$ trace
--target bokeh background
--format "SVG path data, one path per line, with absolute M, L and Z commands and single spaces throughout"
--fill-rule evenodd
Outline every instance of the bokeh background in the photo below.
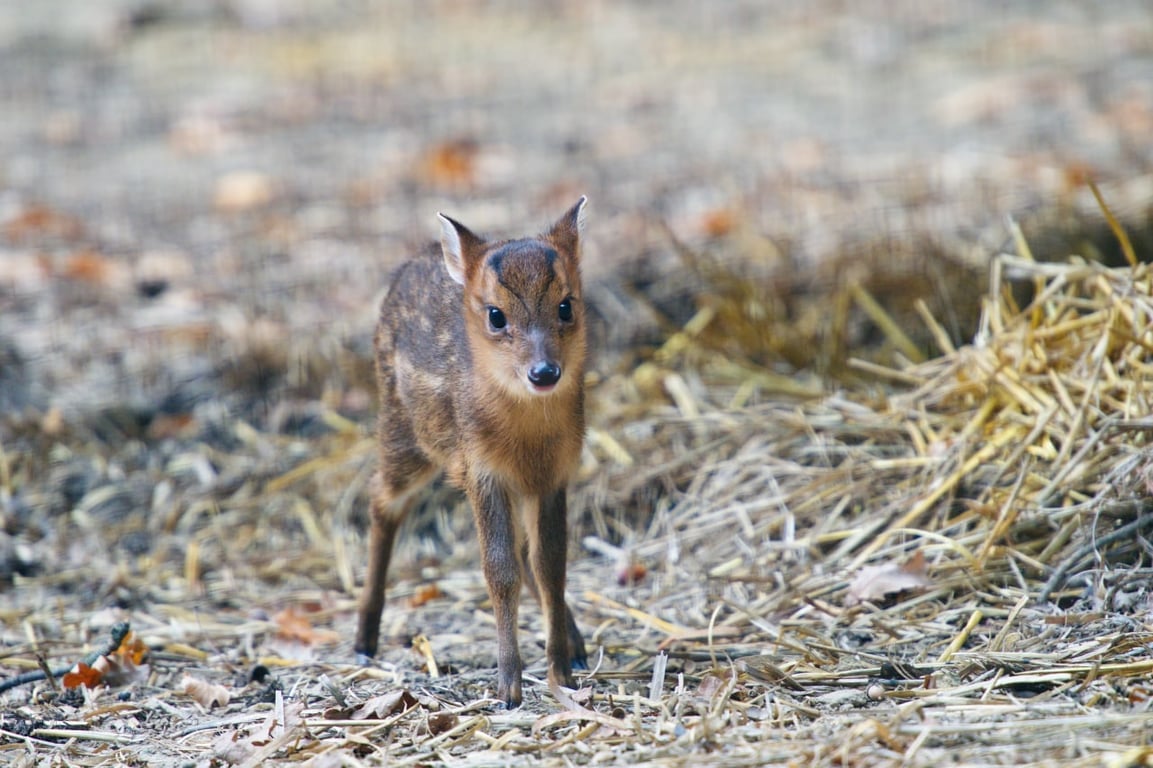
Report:
M 697 274 L 685 278 L 684 252 L 703 255 L 785 295 L 823 296 L 850 277 L 870 283 L 898 312 L 913 293 L 952 308 L 951 333 L 965 341 L 989 256 L 1009 246 L 1008 217 L 1024 224 L 1041 258 L 1116 249 L 1083 182 L 1094 179 L 1137 240 L 1147 242 L 1153 191 L 1153 12 L 1146 2 L 722 2 L 315 2 L 266 0 L 46 2 L 0 4 L 0 404 L 7 412 L 59 410 L 77 415 L 108 407 L 179 411 L 222 390 L 279 398 L 286 388 L 361 412 L 371 407 L 363 370 L 377 301 L 391 266 L 436 234 L 434 212 L 443 209 L 481 231 L 513 235 L 541 228 L 583 192 L 592 200 L 587 273 L 607 329 L 599 365 L 631 364 L 637 356 L 616 352 L 653 345 L 693 312 L 703 288 Z M 760 357 L 785 371 L 837 365 L 770 346 Z M 806 336 L 829 336 L 795 307 L 788 318 L 815 326 Z M 849 326 L 843 333 L 867 340 L 869 330 Z

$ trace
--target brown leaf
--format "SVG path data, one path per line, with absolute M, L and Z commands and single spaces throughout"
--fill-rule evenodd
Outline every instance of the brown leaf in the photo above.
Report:
M 71 279 L 96 285 L 106 284 L 113 268 L 108 258 L 93 250 L 85 249 L 76 252 L 69 256 L 65 262 L 62 272 L 63 276 Z
M 5 223 L 4 234 L 11 240 L 20 242 L 40 237 L 57 237 L 70 240 L 78 238 L 83 232 L 83 227 L 78 219 L 44 205 L 34 204 L 26 207 Z
M 728 234 L 734 229 L 738 221 L 736 213 L 731 209 L 722 207 L 709 210 L 702 215 L 699 222 L 699 227 L 706 236 L 712 238 L 718 238 Z
M 459 138 L 440 143 L 427 150 L 419 165 L 418 172 L 424 182 L 432 186 L 443 188 L 468 188 L 474 183 L 477 170 L 478 143 L 472 138 Z
M 875 566 L 867 566 L 862 568 L 849 586 L 845 602 L 847 607 L 866 602 L 879 602 L 906 592 L 921 591 L 932 585 L 926 573 L 927 566 L 923 552 L 919 551 L 903 564 L 892 563 Z
M 428 727 L 430 735 L 435 736 L 448 731 L 457 726 L 459 722 L 459 716 L 453 713 L 447 712 L 431 713 L 428 718 Z
M 135 666 L 143 664 L 148 654 L 149 649 L 145 643 L 133 632 L 129 631 L 125 635 L 115 653 L 123 663 L 130 663 Z
M 647 568 L 643 563 L 637 562 L 628 562 L 621 566 L 617 573 L 617 582 L 619 586 L 636 585 L 643 581 L 647 575 Z
M 273 618 L 277 626 L 277 636 L 282 639 L 300 642 L 307 645 L 327 644 L 335 642 L 339 639 L 339 635 L 334 631 L 314 628 L 308 616 L 300 611 L 293 605 L 277 613 Z
M 66 673 L 62 679 L 63 686 L 67 689 L 71 689 L 76 688 L 82 685 L 90 689 L 97 687 L 101 684 L 103 677 L 101 671 L 97 670 L 83 662 L 80 662 L 73 671 Z
M 229 703 L 231 696 L 229 691 L 221 685 L 211 683 L 185 674 L 181 683 L 181 692 L 189 696 L 206 709 L 210 709 L 214 706 L 225 706 Z
M 350 715 L 348 719 L 357 720 L 378 720 L 407 710 L 417 705 L 419 701 L 406 689 L 401 689 L 368 699 Z
M 433 600 L 444 597 L 437 584 L 426 584 L 418 586 L 408 601 L 409 605 L 414 608 L 419 607 Z

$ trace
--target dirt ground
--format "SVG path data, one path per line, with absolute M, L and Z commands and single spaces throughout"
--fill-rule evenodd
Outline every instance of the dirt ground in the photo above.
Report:
M 439 765 L 633 763 L 641 752 L 614 754 L 613 729 L 639 709 L 659 648 L 673 647 L 672 667 L 702 690 L 724 685 L 711 643 L 694 645 L 733 602 L 704 578 L 727 567 L 707 549 L 665 553 L 662 520 L 699 481 L 661 479 L 667 456 L 623 455 L 617 450 L 683 427 L 685 451 L 705 450 L 718 431 L 756 423 L 740 406 L 788 410 L 823 396 L 873 398 L 888 383 L 849 374 L 849 355 L 893 365 L 902 353 L 859 306 L 835 324 L 831 296 L 860 283 L 903 324 L 922 297 L 956 346 L 973 340 L 992 256 L 1015 249 L 1010 222 L 1019 223 L 1039 260 L 1084 256 L 1120 265 L 1120 250 L 1085 182 L 1093 179 L 1147 261 L 1153 247 L 1153 12 L 1147 2 L 725 2 L 479 2 L 48 0 L 0 7 L 0 676 L 74 662 L 107 644 L 112 626 L 126 620 L 150 651 L 149 671 L 95 693 L 31 683 L 0 694 L 0 756 L 22 765 L 422 764 Z M 595 312 L 591 450 L 575 497 L 570 595 L 591 646 L 606 651 L 592 683 L 607 736 L 590 746 L 547 719 L 572 711 L 533 684 L 519 713 L 491 709 L 495 640 L 467 512 L 452 492 L 434 490 L 408 526 L 394 569 L 383 633 L 394 642 L 374 669 L 356 668 L 351 649 L 375 411 L 370 354 L 372 326 L 390 268 L 437 233 L 437 210 L 482 231 L 517 235 L 544 227 L 583 193 L 591 198 L 585 276 Z M 837 743 L 866 724 L 859 685 L 841 700 L 836 691 L 744 702 L 723 736 L 684 739 L 671 718 L 667 739 L 641 756 L 663 764 L 936 764 L 946 755 L 966 763 L 964 735 L 898 747 L 895 733 L 869 732 L 888 751 L 857 762 L 834 754 Z M 772 322 L 792 329 L 731 336 L 722 347 L 762 376 L 748 393 L 717 385 L 688 358 L 674 371 L 701 405 L 695 426 L 675 391 L 648 392 L 641 376 L 713 296 L 727 293 L 775 307 Z M 996 752 L 985 763 L 1074 764 L 1148 743 L 1144 710 L 1112 715 L 1121 735 L 1065 739 L 1060 754 Z M 825 752 L 798 752 L 785 737 L 751 736 L 786 700 Z M 540 615 L 528 604 L 521 622 L 530 675 L 541 675 Z M 641 584 L 618 583 L 612 547 L 642 553 L 650 564 Z M 186 679 L 225 686 L 230 702 L 186 694 Z M 795 562 L 787 558 L 753 590 L 781 588 Z M 917 664 L 927 656 L 911 640 L 903 658 Z M 762 651 L 733 640 L 729 658 Z M 677 405 L 680 421 L 645 421 Z

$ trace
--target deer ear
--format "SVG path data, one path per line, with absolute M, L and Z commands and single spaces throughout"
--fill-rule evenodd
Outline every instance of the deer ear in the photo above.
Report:
M 470 271 L 470 266 L 483 252 L 484 241 L 463 225 L 443 214 L 437 213 L 442 229 L 441 242 L 445 266 L 452 279 L 461 285 L 465 284 L 467 275 Z
M 585 209 L 587 201 L 587 196 L 581 196 L 579 200 L 564 214 L 553 225 L 547 236 L 552 243 L 562 250 L 574 256 L 579 255 L 580 238 L 585 228 Z

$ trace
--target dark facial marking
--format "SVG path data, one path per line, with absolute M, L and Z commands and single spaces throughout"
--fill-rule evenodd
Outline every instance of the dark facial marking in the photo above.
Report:
M 508 242 L 489 256 L 488 261 L 499 283 L 520 300 L 526 312 L 540 313 L 542 309 L 539 303 L 545 300 L 550 286 L 557 277 L 555 264 L 559 254 L 555 249 L 530 240 Z M 537 296 L 537 306 L 530 309 L 525 301 L 525 296 Z M 541 270 L 538 261 L 543 257 L 545 270 Z M 543 273 L 543 283 L 537 280 Z

